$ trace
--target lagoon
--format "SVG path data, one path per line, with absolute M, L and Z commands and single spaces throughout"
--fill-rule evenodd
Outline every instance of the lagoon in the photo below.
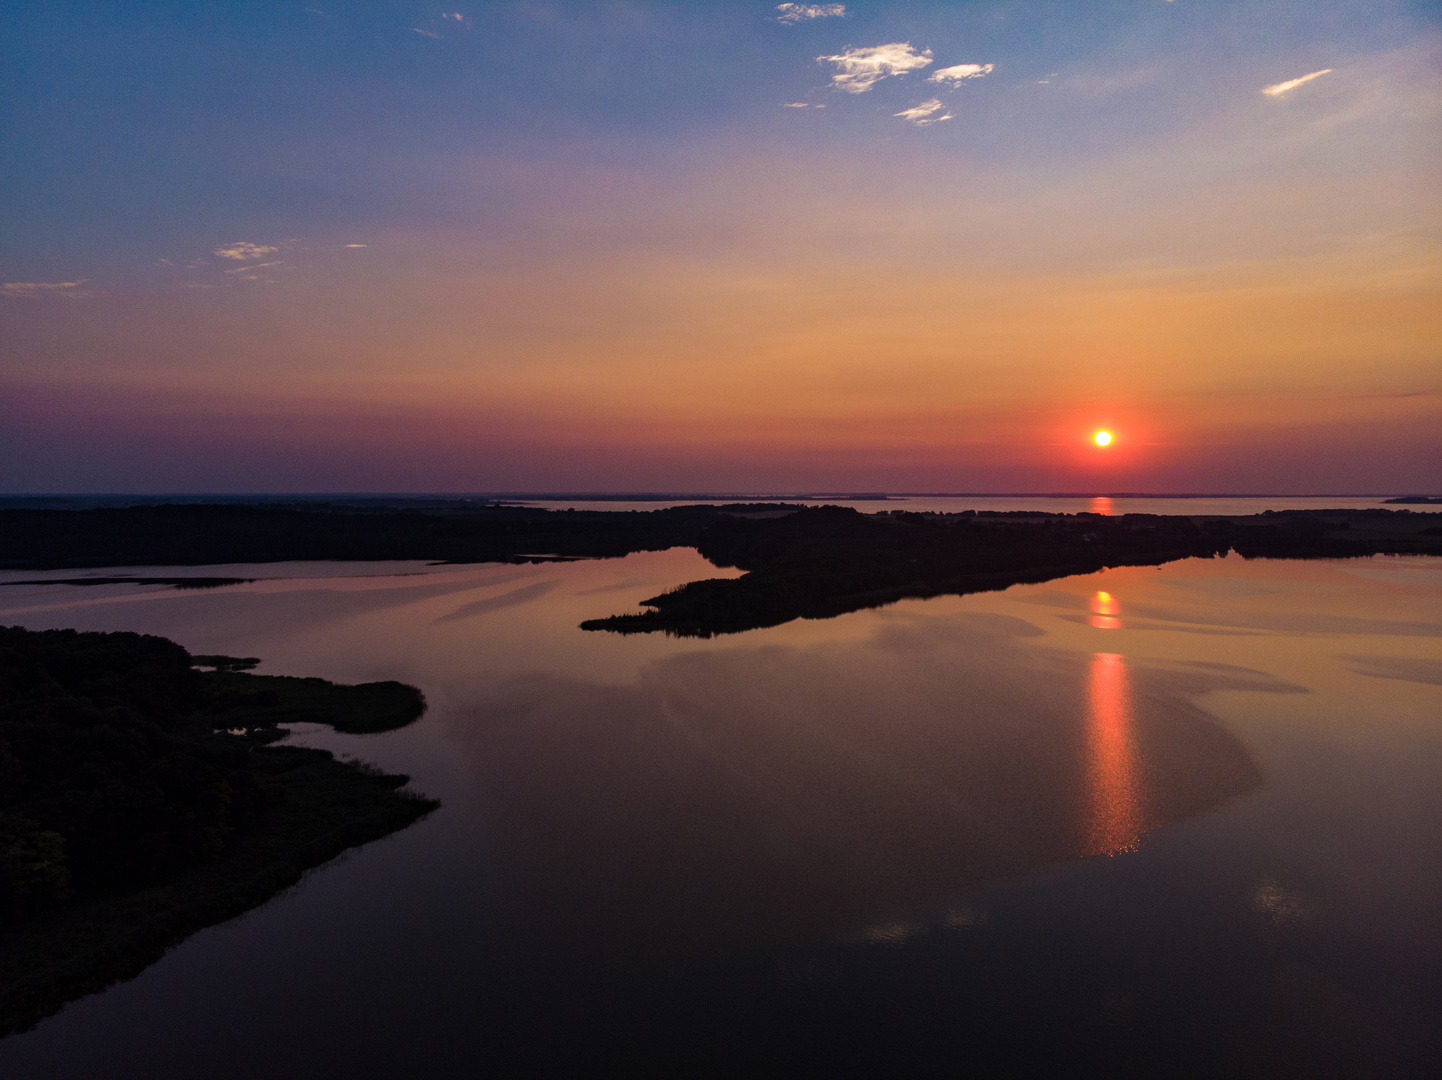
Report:
M 1442 559 L 1387 557 L 1340 561 L 1197 560 L 1116 570 L 963 597 L 944 597 L 702 640 L 583 632 L 577 626 L 697 577 L 726 576 L 687 548 L 615 559 L 531 565 L 279 564 L 205 568 L 205 575 L 256 580 L 203 591 L 154 586 L 13 586 L 0 591 L 0 624 L 162 633 L 197 653 L 263 656 L 262 673 L 412 682 L 426 692 L 431 712 L 405 731 L 359 737 L 302 728 L 292 738 L 403 771 L 444 807 L 422 823 L 310 873 L 299 887 L 239 920 L 198 933 L 140 975 L 0 1043 L 0 1074 L 41 1077 L 477 1075 L 501 1070 L 722 1072 L 1003 1074 L 1042 1067 L 1205 1075 L 1424 1075 L 1440 1058 L 1435 1018 L 1442 1009 Z

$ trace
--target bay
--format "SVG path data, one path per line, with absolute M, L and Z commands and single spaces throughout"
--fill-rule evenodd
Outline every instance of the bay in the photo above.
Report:
M 1413 558 L 1296 562 L 1213 559 L 1110 571 L 973 596 L 935 598 L 702 641 L 580 632 L 577 625 L 694 578 L 728 576 L 686 549 L 616 559 L 534 565 L 284 564 L 207 568 L 205 574 L 256 580 L 201 592 L 157 586 L 13 586 L 0 591 L 0 623 L 162 633 L 195 652 L 263 656 L 262 673 L 411 681 L 426 692 L 431 711 L 410 729 L 366 737 L 302 728 L 292 738 L 405 772 L 444 808 L 418 825 L 311 873 L 296 889 L 242 918 L 197 934 L 142 974 L 0 1043 L 0 1074 L 37 1077 L 478 1075 L 493 1071 L 1017 1075 L 1039 1067 L 1209 1075 L 1424 1075 L 1439 1061 L 1435 1018 L 1442 1009 L 1442 622 L 1442 559 Z

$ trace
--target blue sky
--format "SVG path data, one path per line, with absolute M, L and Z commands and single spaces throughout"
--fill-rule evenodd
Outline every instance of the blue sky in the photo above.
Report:
M 477 191 L 460 169 L 473 156 L 517 158 L 566 165 L 644 161 L 664 171 L 716 141 L 851 151 L 861 155 L 933 155 L 987 167 L 1021 165 L 1044 174 L 1153 146 L 1255 97 L 1258 86 L 1411 46 L 1435 32 L 1435 8 L 1371 3 L 1144 3 L 850 4 L 844 16 L 779 23 L 772 4 L 493 4 L 470 7 L 459 22 L 420 4 L 8 4 L 3 33 L 8 274 L 41 271 L 63 256 L 114 257 L 117 245 L 137 257 L 219 228 L 302 231 L 469 216 Z M 835 95 L 820 55 L 901 40 L 935 55 L 931 71 L 960 62 L 996 65 L 986 76 L 945 88 L 924 82 L 930 71 L 884 79 L 865 94 Z M 920 139 L 891 115 L 938 95 L 955 119 Z M 779 107 L 791 101 L 828 106 L 801 116 Z

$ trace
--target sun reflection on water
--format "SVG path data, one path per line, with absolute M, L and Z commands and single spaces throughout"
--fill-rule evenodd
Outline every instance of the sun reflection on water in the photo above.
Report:
M 1139 770 L 1133 735 L 1133 720 L 1128 676 L 1123 655 L 1112 653 L 1094 653 L 1088 673 L 1087 761 L 1086 776 L 1086 821 L 1083 835 L 1084 853 L 1113 855 L 1137 848 L 1143 828 Z
M 1120 604 L 1108 591 L 1097 591 L 1090 600 L 1089 606 L 1092 613 L 1089 621 L 1091 626 L 1100 629 L 1122 629 L 1122 621 L 1116 617 L 1120 612 Z

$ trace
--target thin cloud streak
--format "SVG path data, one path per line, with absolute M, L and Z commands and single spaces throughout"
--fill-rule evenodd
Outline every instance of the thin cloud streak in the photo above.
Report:
M 831 17 L 845 17 L 845 5 L 837 3 L 833 4 L 812 4 L 782 3 L 775 9 L 782 13 L 777 17 L 777 21 L 789 25 L 808 20 Z
M 902 75 L 929 66 L 934 60 L 930 49 L 920 51 L 913 49 L 908 41 L 863 48 L 850 48 L 839 54 L 817 57 L 818 61 L 832 63 L 840 70 L 832 76 L 832 83 L 836 89 L 855 94 L 866 92 L 880 80 L 893 75 Z
M 935 114 L 943 111 L 945 107 L 939 99 L 933 98 L 914 107 L 893 114 L 918 126 L 926 126 L 930 124 L 955 118 L 952 114 L 947 112 L 939 116 Z
M 213 254 L 220 257 L 240 261 L 247 261 L 261 258 L 279 251 L 277 246 L 259 245 L 247 242 L 235 242 L 228 246 L 219 247 L 213 250 Z
M 1318 71 L 1290 80 L 1269 86 L 1262 90 L 1262 94 L 1275 97 L 1283 95 L 1293 89 L 1333 71 L 1331 68 Z
M 994 64 L 985 64 L 965 63 L 937 70 L 927 81 L 935 83 L 958 85 L 964 80 L 982 77 L 994 71 Z
M 87 294 L 77 291 L 86 279 L 71 282 L 11 282 L 0 285 L 0 295 L 29 299 L 37 299 L 49 296 L 65 296 L 73 298 Z
M 280 261 L 268 261 L 270 262 L 255 263 L 228 269 L 222 272 L 230 275 L 241 274 L 248 274 L 255 271 L 270 267 L 282 265 Z

